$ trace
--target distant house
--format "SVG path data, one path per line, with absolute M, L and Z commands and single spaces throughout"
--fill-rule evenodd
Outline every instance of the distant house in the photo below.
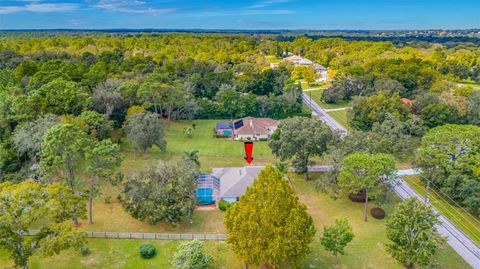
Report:
M 238 201 L 241 196 L 246 192 L 247 188 L 252 185 L 259 172 L 265 168 L 262 166 L 249 166 L 247 167 L 218 168 L 212 168 L 212 176 L 219 179 L 220 185 L 219 191 L 219 195 L 217 198 L 218 201 L 223 199 L 229 202 L 233 202 Z
M 227 123 L 223 122 L 218 122 L 220 123 L 216 123 L 215 130 L 215 134 L 219 136 L 223 136 L 232 137 L 233 135 L 233 125 L 231 122 Z
M 315 70 L 318 75 L 318 77 L 316 80 L 316 82 L 324 82 L 328 80 L 328 73 L 327 68 L 319 64 L 315 63 L 313 66 Z
M 270 138 L 273 133 L 277 128 L 280 122 L 269 118 L 262 118 L 246 117 L 241 119 L 234 121 L 233 126 L 233 135 L 234 139 L 241 140 L 265 140 Z
M 410 106 L 414 103 L 413 102 L 411 99 L 405 98 L 401 98 L 401 101 L 405 104 Z
M 290 62 L 294 65 L 296 66 L 300 65 L 309 66 L 313 66 L 316 72 L 318 77 L 314 80 L 317 82 L 324 82 L 328 80 L 328 73 L 327 68 L 319 64 L 312 62 L 312 61 L 297 55 L 294 55 L 286 57 L 282 60 Z
M 300 65 L 300 62 L 305 59 L 304 58 L 300 56 L 297 55 L 294 55 L 286 57 L 282 60 L 290 62 L 295 65 Z

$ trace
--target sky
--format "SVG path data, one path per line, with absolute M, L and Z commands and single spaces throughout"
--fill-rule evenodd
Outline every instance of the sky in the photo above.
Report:
M 323 30 L 398 30 L 421 29 L 463 29 L 480 28 L 480 0 L 313 0 L 245 0 L 241 1 L 225 0 L 188 0 L 184 1 L 164 0 L 0 0 L 0 29 L 116 29 L 120 28 L 137 29 L 153 28 L 160 29 L 300 29 Z

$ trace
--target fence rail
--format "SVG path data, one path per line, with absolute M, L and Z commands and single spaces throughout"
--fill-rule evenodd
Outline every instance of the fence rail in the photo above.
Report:
M 202 233 L 203 234 L 175 233 L 139 233 L 117 232 L 99 232 L 87 231 L 87 237 L 92 238 L 102 238 L 125 239 L 143 239 L 166 240 L 203 240 L 224 241 L 226 238 L 226 234 Z M 36 230 L 25 231 L 27 235 L 35 235 L 40 231 Z

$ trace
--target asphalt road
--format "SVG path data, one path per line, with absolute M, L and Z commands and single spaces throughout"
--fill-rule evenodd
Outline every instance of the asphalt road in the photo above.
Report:
M 305 104 L 310 107 L 310 108 L 317 117 L 323 122 L 333 130 L 335 131 L 339 131 L 341 133 L 345 135 L 348 133 L 347 129 L 340 124 L 336 121 L 322 108 L 314 101 L 310 99 L 310 96 L 309 96 L 304 93 L 302 93 L 302 97 Z
M 447 238 L 447 243 L 468 263 L 475 269 L 480 269 L 480 247 L 459 229 L 433 206 L 432 205 L 433 210 L 438 214 L 440 223 L 437 228 L 439 234 L 442 236 Z M 333 118 L 313 100 L 305 94 L 301 94 L 305 104 L 310 107 L 314 114 L 318 116 L 320 120 L 329 126 L 332 130 L 337 131 L 345 135 L 349 133 L 347 130 Z M 425 200 L 403 180 L 400 176 L 417 174 L 420 172 L 415 169 L 398 170 L 398 183 L 394 190 L 401 199 L 407 199 L 411 197 L 415 197 L 421 201 Z M 310 166 L 308 171 L 324 171 L 328 168 L 324 166 Z

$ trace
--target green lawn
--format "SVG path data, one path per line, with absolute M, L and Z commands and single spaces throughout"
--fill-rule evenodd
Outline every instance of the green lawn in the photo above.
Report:
M 475 90 L 480 90 L 480 83 L 470 80 L 463 80 L 458 83 L 458 86 L 469 86 L 473 88 Z
M 183 121 L 173 122 L 163 121 L 167 143 L 167 148 L 166 152 L 161 152 L 155 147 L 149 150 L 146 158 L 138 153 L 135 159 L 133 150 L 125 139 L 123 139 L 122 147 L 122 151 L 126 158 L 122 165 L 122 171 L 127 172 L 138 171 L 138 169 L 155 159 L 170 160 L 180 159 L 184 151 L 198 150 L 201 164 L 202 171 L 211 171 L 211 167 L 221 167 L 242 166 L 246 165 L 244 147 L 243 142 L 222 138 L 217 138 L 213 137 L 213 131 L 216 122 L 228 122 L 228 120 L 195 120 L 193 121 Z M 274 161 L 271 151 L 266 141 L 254 142 L 253 157 L 252 165 L 262 165 Z M 189 138 L 183 132 L 184 127 L 192 126 L 192 124 L 196 124 L 193 137 Z
M 87 256 L 82 256 L 76 251 L 72 250 L 64 251 L 59 255 L 51 257 L 33 257 L 30 262 L 30 268 L 35 269 L 97 269 L 115 269 L 119 268 L 126 269 L 171 268 L 171 260 L 178 246 L 182 241 L 141 240 L 117 239 L 89 239 L 87 243 L 92 253 Z M 222 242 L 209 242 L 205 243 L 207 252 L 215 256 L 215 268 L 241 268 L 241 262 L 236 258 L 234 253 L 229 249 L 226 243 Z M 147 260 L 141 258 L 138 251 L 139 247 L 145 243 L 149 243 L 155 245 L 157 250 L 157 254 L 154 258 Z M 14 268 L 13 264 L 6 254 L 6 253 L 0 250 L 0 267 L 5 269 L 8 268 Z
M 370 217 L 368 222 L 363 222 L 363 204 L 350 202 L 344 193 L 339 199 L 335 200 L 315 190 L 313 181 L 305 182 L 301 176 L 292 175 L 295 189 L 301 200 L 307 207 L 317 227 L 317 233 L 312 244 L 312 252 L 299 262 L 297 268 L 330 268 L 335 259 L 321 247 L 319 238 L 323 230 L 323 226 L 332 224 L 336 218 L 346 217 L 352 226 L 356 237 L 346 249 L 346 255 L 340 257 L 340 268 L 403 268 L 403 266 L 394 260 L 385 250 L 386 237 L 385 232 L 384 220 L 377 220 Z M 32 258 L 31 269 L 45 268 L 169 268 L 169 262 L 180 241 L 159 241 L 108 239 L 88 239 L 89 245 L 92 253 L 85 257 L 74 251 L 66 251 L 57 256 L 48 258 L 36 257 Z M 112 212 L 104 216 L 102 220 L 98 219 L 97 228 L 106 227 L 121 231 L 131 230 L 141 228 L 145 231 L 155 231 L 188 232 L 205 230 L 210 232 L 223 225 L 223 211 L 196 212 L 191 226 L 184 224 L 166 229 L 164 225 L 157 225 L 146 228 L 148 224 L 132 225 L 133 220 L 115 205 L 112 209 L 100 208 L 98 214 L 103 215 L 105 211 L 112 210 Z M 216 263 L 215 268 L 225 268 L 232 269 L 241 268 L 241 262 L 224 242 L 206 242 L 207 251 L 214 256 Z M 432 265 L 425 268 L 468 268 L 467 264 L 446 244 L 436 256 Z M 155 258 L 147 261 L 142 259 L 138 256 L 138 247 L 144 242 L 150 242 L 156 245 L 159 252 Z M 0 251 L 0 268 L 10 268 L 12 264 L 6 253 Z M 388 216 L 391 212 L 397 199 L 384 207 Z M 83 224 L 82 229 L 90 230 L 91 225 Z M 312 179 L 318 178 L 319 174 L 312 173 Z
M 265 56 L 267 60 L 271 63 L 280 63 L 282 60 L 282 58 L 277 57 L 273 55 L 268 55 L 266 56 Z
M 464 210 L 447 202 L 444 198 L 439 196 L 434 190 L 430 189 L 429 195 L 429 199 L 432 205 L 440 211 L 451 221 L 473 240 L 480 245 L 480 219 L 475 217 Z M 421 180 L 419 176 L 405 176 L 404 179 L 411 186 L 422 196 L 425 197 L 426 190 L 425 185 Z
M 320 89 L 319 90 L 305 91 L 305 93 L 309 98 L 311 95 L 312 100 L 313 100 L 321 107 L 325 109 L 329 109 L 344 108 L 349 106 L 349 102 L 345 101 L 341 101 L 335 104 L 331 104 L 325 103 L 322 99 L 322 95 L 323 91 L 324 90 Z
M 345 128 L 350 129 L 347 116 L 347 110 L 337 110 L 339 111 L 334 111 L 326 112 L 331 116 L 338 122 L 345 127 Z

